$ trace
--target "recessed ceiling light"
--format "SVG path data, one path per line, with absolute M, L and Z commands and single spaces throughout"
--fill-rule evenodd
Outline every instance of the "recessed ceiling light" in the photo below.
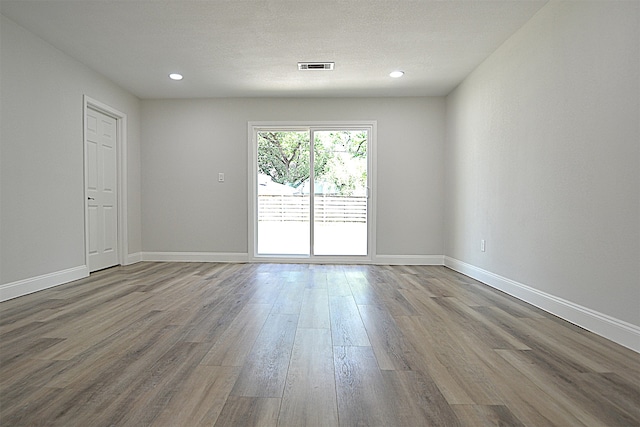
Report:
M 404 71 L 397 70 L 390 73 L 389 76 L 393 78 L 398 78 L 403 76 L 404 75 Z
M 178 73 L 172 73 L 168 75 L 170 79 L 178 81 L 183 79 L 183 75 L 182 75 Z

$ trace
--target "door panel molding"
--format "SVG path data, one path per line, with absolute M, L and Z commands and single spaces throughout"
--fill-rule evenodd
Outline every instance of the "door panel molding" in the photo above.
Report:
M 127 214 L 127 121 L 127 114 L 88 96 L 84 94 L 83 101 L 83 122 L 84 178 L 84 210 L 85 232 L 85 266 L 89 270 L 89 207 L 87 202 L 88 196 L 88 186 L 90 182 L 88 163 L 88 148 L 87 140 L 88 110 L 90 109 L 106 115 L 116 120 L 116 170 L 115 185 L 117 193 L 117 210 L 115 214 L 117 219 L 117 240 L 116 245 L 118 254 L 117 258 L 118 264 L 123 265 L 127 264 L 128 233 Z

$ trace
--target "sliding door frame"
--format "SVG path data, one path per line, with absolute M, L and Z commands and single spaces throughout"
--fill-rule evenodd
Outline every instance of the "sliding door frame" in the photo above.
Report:
M 311 121 L 307 122 L 289 121 L 249 121 L 248 126 L 248 253 L 250 262 L 318 263 L 338 263 L 363 264 L 372 263 L 375 257 L 376 249 L 376 230 L 377 174 L 376 170 L 377 138 L 377 121 L 331 121 L 325 122 Z M 339 256 L 327 255 L 268 255 L 258 255 L 258 206 L 257 202 L 258 180 L 257 162 L 258 156 L 257 134 L 261 131 L 276 131 L 308 131 L 312 135 L 312 131 L 335 130 L 366 130 L 368 134 L 367 168 L 368 188 L 367 213 L 367 255 L 343 255 Z M 312 196 L 310 209 L 313 209 Z

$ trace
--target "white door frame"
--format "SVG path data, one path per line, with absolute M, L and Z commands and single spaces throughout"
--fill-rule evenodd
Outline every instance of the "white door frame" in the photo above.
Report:
M 377 149 L 377 121 L 331 121 L 327 122 L 309 121 L 249 121 L 248 126 L 248 217 L 248 253 L 250 262 L 329 263 L 373 263 L 376 256 L 376 233 L 377 173 L 376 169 Z M 369 149 L 367 153 L 369 186 L 367 219 L 368 247 L 366 256 L 331 256 L 321 255 L 281 256 L 257 255 L 257 205 L 256 201 L 257 189 L 257 133 L 262 130 L 276 129 L 281 130 L 334 130 L 338 128 L 368 129 L 369 133 Z
M 127 264 L 126 260 L 128 244 L 127 207 L 127 141 L 126 137 L 127 133 L 127 115 L 101 102 L 84 95 L 83 100 L 83 139 L 84 145 L 83 149 L 84 153 L 84 210 L 85 232 L 85 266 L 89 271 L 89 237 L 88 204 L 87 186 L 88 178 L 87 139 L 87 110 L 92 109 L 108 116 L 116 120 L 116 175 L 117 183 L 116 187 L 117 195 L 117 238 L 118 264 L 123 265 Z

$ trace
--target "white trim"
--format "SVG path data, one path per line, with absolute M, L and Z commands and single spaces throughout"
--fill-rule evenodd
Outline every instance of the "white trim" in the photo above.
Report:
M 281 257 L 265 256 L 250 257 L 249 253 L 226 253 L 204 252 L 142 252 L 130 256 L 131 263 L 143 261 L 162 262 L 215 262 L 244 263 L 248 262 L 259 263 L 291 263 L 314 264 L 364 264 L 387 265 L 444 265 L 444 255 L 377 255 L 371 260 L 366 257 L 348 256 L 318 256 L 311 258 L 304 256 L 285 256 Z
M 0 301 L 4 301 L 43 290 L 49 288 L 83 278 L 89 275 L 88 266 L 79 266 L 73 268 L 46 274 L 5 284 L 0 286 Z
M 377 121 L 372 119 L 367 121 L 248 121 L 248 246 L 250 262 L 277 262 L 276 259 L 283 262 L 332 263 L 374 263 L 377 246 L 376 240 L 377 220 Z M 344 129 L 344 128 L 368 130 L 369 134 L 369 142 L 367 158 L 368 164 L 368 186 L 369 190 L 367 219 L 368 255 L 360 257 L 331 257 L 314 255 L 302 257 L 275 257 L 257 255 L 257 238 L 255 234 L 257 227 L 257 209 L 255 200 L 257 180 L 257 171 L 255 167 L 257 160 L 257 132 L 262 129 L 295 130 L 304 130 L 308 131 Z
M 377 255 L 375 258 L 375 264 L 382 265 L 444 265 L 444 255 Z
M 375 263 L 368 257 L 362 256 L 324 256 L 326 255 L 310 257 L 305 255 L 298 256 L 294 255 L 275 256 L 265 255 L 258 255 L 249 259 L 249 262 L 256 263 L 272 263 L 295 264 L 345 264 L 354 265 L 371 264 Z
M 536 289 L 456 259 L 449 257 L 445 257 L 444 265 L 452 269 L 484 283 L 570 322 L 635 351 L 640 353 L 640 327 L 561 298 Z
M 107 115 L 115 119 L 117 124 L 117 145 L 116 149 L 117 159 L 117 178 L 118 182 L 117 191 L 118 215 L 118 263 L 121 265 L 126 265 L 128 260 L 127 255 L 128 248 L 127 193 L 127 115 L 109 106 L 86 95 L 83 96 L 83 118 L 84 166 L 85 194 L 84 198 L 85 230 L 85 263 L 88 269 L 89 263 L 89 249 L 88 210 L 86 188 L 86 184 L 88 177 L 88 168 L 86 144 L 87 109 L 92 109 Z
M 142 261 L 142 253 L 138 252 L 133 254 L 128 254 L 125 260 L 125 264 L 123 265 L 129 265 L 137 263 Z
M 368 212 L 370 224 L 368 226 L 370 231 L 368 234 L 369 254 L 373 263 L 375 263 L 375 258 L 377 254 L 377 184 L 377 153 L 377 121 L 372 121 L 368 123 L 371 125 L 369 138 L 371 143 L 370 143 L 368 157 L 369 166 L 368 174 L 370 179 L 369 183 L 371 187 L 367 188 L 367 194 L 369 199 Z
M 140 254 L 141 261 L 164 262 L 205 262 L 228 263 L 243 263 L 248 262 L 248 253 L 225 253 L 203 252 L 143 252 Z
M 255 235 L 257 228 L 256 205 L 255 196 L 258 192 L 257 185 L 257 171 L 254 170 L 257 163 L 257 129 L 258 123 L 249 121 L 247 125 L 248 133 L 247 132 L 248 142 L 248 195 L 248 221 L 247 226 L 248 244 L 247 248 L 252 260 L 257 252 L 257 239 Z

